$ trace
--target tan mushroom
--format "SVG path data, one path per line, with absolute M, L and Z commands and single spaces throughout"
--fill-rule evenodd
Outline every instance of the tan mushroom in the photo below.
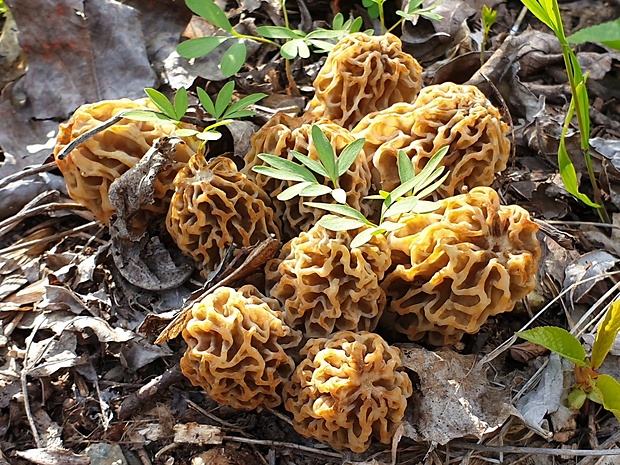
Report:
M 188 347 L 181 361 L 182 373 L 196 386 L 200 386 L 216 401 L 237 408 L 250 410 L 259 406 L 276 407 L 281 403 L 281 387 L 294 370 L 294 362 L 285 350 L 297 347 L 302 335 L 283 324 L 279 303 L 274 299 L 267 298 L 251 285 L 245 285 L 237 291 L 227 287 L 221 287 L 191 307 L 192 316 L 182 334 Z
M 428 215 L 410 215 L 402 219 L 406 226 L 390 235 L 388 241 L 392 254 L 393 269 L 388 273 L 382 284 L 390 301 L 384 315 L 381 325 L 406 335 L 412 341 L 425 341 L 435 345 L 447 345 L 457 343 L 465 333 L 475 334 L 489 317 L 512 310 L 516 302 L 524 297 L 534 289 L 541 249 L 536 234 L 539 228 L 530 218 L 527 211 L 517 205 L 501 206 L 496 191 L 486 187 L 477 187 L 469 193 L 442 200 L 440 209 Z
M 413 392 L 411 381 L 402 366 L 399 350 L 388 345 L 379 335 L 368 332 L 355 333 L 343 330 L 328 338 L 310 339 L 301 351 L 303 359 L 284 388 L 284 407 L 293 414 L 293 426 L 299 434 L 326 442 L 335 449 L 349 449 L 354 452 L 365 452 L 374 438 L 385 444 L 390 443 L 396 429 L 402 421 L 408 398 Z

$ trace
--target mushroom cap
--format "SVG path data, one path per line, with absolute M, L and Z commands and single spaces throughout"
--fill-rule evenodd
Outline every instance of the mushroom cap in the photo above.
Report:
M 372 437 L 385 444 L 389 444 L 394 433 L 403 418 L 408 399 L 413 393 L 411 381 L 402 366 L 399 350 L 388 345 L 379 335 L 364 331 L 357 333 L 342 330 L 329 337 L 309 340 L 301 351 L 303 358 L 284 388 L 284 407 L 293 414 L 293 425 L 296 431 L 306 437 L 311 437 L 325 442 L 337 450 L 347 448 L 355 452 L 363 452 L 369 447 Z
M 250 410 L 262 405 L 276 408 L 281 402 L 281 387 L 294 370 L 294 363 L 291 357 L 286 353 L 286 349 L 298 347 L 302 334 L 291 329 L 282 321 L 279 303 L 262 295 L 253 285 L 246 285 L 237 290 L 223 286 L 192 306 L 192 316 L 182 334 L 188 347 L 181 361 L 182 373 L 196 386 L 200 386 L 216 401 L 237 408 Z
M 409 215 L 400 220 L 407 225 L 390 235 L 388 241 L 392 254 L 393 269 L 387 274 L 382 286 L 391 301 L 386 309 L 381 325 L 392 328 L 414 341 L 423 340 L 434 345 L 447 345 L 457 343 L 465 333 L 475 334 L 490 316 L 511 311 L 516 303 L 534 289 L 538 263 L 541 257 L 541 247 L 536 235 L 538 227 L 530 218 L 527 211 L 517 205 L 501 206 L 496 191 L 487 187 L 477 187 L 469 193 L 444 199 L 437 211 L 427 215 Z
M 346 231 L 331 231 L 318 224 L 283 246 L 279 258 L 270 260 L 265 269 L 268 294 L 282 302 L 286 323 L 296 329 L 302 329 L 306 337 L 323 337 L 339 330 L 374 330 L 385 307 L 386 297 L 379 283 L 390 266 L 390 251 L 384 235 L 374 235 L 371 241 L 359 247 L 351 248 L 350 243 L 361 229 Z
M 279 220 L 274 215 L 269 197 L 261 188 L 243 174 L 239 172 L 231 159 L 220 156 L 207 163 L 203 154 L 195 154 L 179 172 L 174 180 L 175 189 L 166 220 L 167 229 L 176 243 L 183 252 L 193 257 L 205 277 L 218 266 L 224 256 L 227 247 L 234 244 L 240 247 L 249 247 L 273 235 L 279 240 L 280 236 Z
M 280 193 L 297 182 L 280 180 L 251 171 L 253 167 L 266 164 L 257 156 L 262 153 L 266 153 L 299 163 L 293 156 L 293 150 L 308 156 L 313 160 L 320 160 L 312 139 L 312 125 L 304 118 L 297 118 L 281 113 L 275 115 L 270 121 L 252 136 L 251 150 L 245 157 L 245 165 L 242 172 L 252 179 L 270 195 L 276 215 L 283 220 L 283 237 L 292 238 L 309 229 L 324 215 L 325 211 L 304 205 L 305 202 L 313 201 L 329 203 L 336 203 L 330 194 L 315 197 L 295 197 L 287 201 L 281 201 L 276 198 Z M 347 192 L 347 204 L 368 216 L 371 212 L 371 207 L 362 200 L 370 192 L 371 178 L 365 155 L 361 152 L 350 168 L 339 178 L 339 186 Z M 343 149 L 355 139 L 349 131 L 329 121 L 322 120 L 315 123 L 324 133 L 334 149 L 335 155 L 339 156 Z M 320 184 L 331 185 L 331 181 L 317 174 L 316 177 Z
M 348 129 L 352 128 L 367 114 L 387 108 L 397 102 L 413 102 L 422 86 L 422 68 L 414 58 L 402 50 L 402 41 L 391 33 L 378 36 L 370 36 L 361 32 L 346 35 L 328 55 L 325 63 L 314 82 L 316 93 L 311 102 L 307 113 L 317 118 L 326 118 Z
M 474 86 L 444 83 L 425 87 L 420 93 L 414 103 L 398 103 L 382 111 L 367 115 L 352 131 L 353 135 L 366 138 L 364 149 L 373 176 L 373 180 L 378 189 L 390 191 L 399 185 L 397 159 L 398 151 L 403 150 L 412 161 L 416 172 L 421 171 L 431 157 L 444 146 L 450 146 L 442 164 L 449 172 L 447 179 L 435 192 L 434 198 L 443 198 L 463 193 L 474 186 L 491 186 L 496 173 L 505 169 L 510 154 L 509 127 L 502 121 L 498 109 L 491 104 L 480 90 Z
M 62 160 L 55 160 L 65 179 L 70 197 L 93 212 L 99 221 L 108 225 L 110 217 L 115 211 L 108 195 L 110 184 L 139 162 L 157 138 L 169 136 L 174 132 L 175 124 L 157 124 L 147 122 L 122 119 L 121 121 L 88 139 L 72 151 Z M 150 109 L 146 99 L 133 101 L 129 99 L 122 99 L 97 102 L 80 106 L 68 121 L 60 125 L 54 155 L 57 156 L 64 147 L 83 133 L 100 125 L 107 120 L 121 112 L 132 109 Z M 158 175 L 155 181 L 155 203 L 144 207 L 157 213 L 166 213 L 173 189 L 172 180 L 178 171 L 196 151 L 195 145 L 188 140 L 183 140 L 187 143 L 177 145 L 177 149 L 172 167 Z

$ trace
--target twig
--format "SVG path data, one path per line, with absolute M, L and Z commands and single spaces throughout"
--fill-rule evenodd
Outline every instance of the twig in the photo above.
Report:
M 137 391 L 128 396 L 121 404 L 118 414 L 119 420 L 125 420 L 133 413 L 140 408 L 144 406 L 147 402 L 160 393 L 164 391 L 170 386 L 180 381 L 183 377 L 179 366 L 175 365 L 162 374 L 153 379 Z
M 601 450 L 609 448 L 619 442 L 620 442 L 620 430 L 615 432 L 615 433 L 602 443 L 601 443 L 599 447 Z M 588 457 L 581 460 L 577 465 L 587 465 L 592 462 L 592 457 Z
M 334 452 L 324 451 L 320 449 L 305 446 L 292 443 L 283 442 L 279 441 L 263 440 L 244 438 L 232 436 L 223 436 L 223 440 L 227 440 L 237 442 L 255 445 L 259 445 L 273 447 L 283 447 L 315 454 L 321 455 L 338 459 L 342 459 L 342 454 Z
M 57 166 L 55 162 L 50 162 L 50 163 L 32 166 L 27 167 L 21 171 L 5 177 L 4 179 L 0 180 L 0 189 L 5 187 L 9 184 L 27 177 L 44 172 L 50 171 L 56 168 Z
M 23 243 L 10 246 L 4 249 L 0 249 L 0 255 L 8 253 L 14 251 L 27 248 L 42 243 L 49 242 L 74 235 L 91 228 L 95 226 L 101 226 L 99 222 L 93 221 L 86 224 L 67 231 L 62 232 L 54 235 Z
M 518 16 L 515 22 L 511 28 L 510 31 L 510 35 L 515 35 L 518 31 L 520 28 L 522 22 L 528 10 L 524 5 Z
M 563 449 L 541 448 L 530 447 L 508 446 L 489 446 L 480 444 L 456 442 L 452 442 L 451 446 L 463 449 L 467 449 L 487 452 L 500 453 L 535 454 L 541 455 L 564 456 L 578 457 L 581 456 L 593 457 L 602 456 L 620 456 L 620 449 L 595 450 L 573 449 Z
M 49 346 L 49 345 L 41 351 L 38 358 L 31 365 L 30 363 L 22 369 L 20 376 L 21 385 L 25 412 L 32 432 L 35 443 L 38 449 L 42 447 L 41 441 L 34 419 L 30 405 L 27 382 L 27 376 L 31 368 L 40 360 L 41 354 L 44 354 Z M 44 318 L 40 318 L 36 325 L 34 327 L 28 340 L 24 356 L 24 362 L 27 363 L 29 353 L 36 333 L 45 320 Z
M 87 208 L 77 203 L 69 202 L 64 203 L 62 202 L 54 202 L 56 203 L 51 203 L 32 208 L 27 211 L 27 206 L 15 215 L 0 222 L 0 238 L 8 232 L 20 222 L 25 219 L 34 216 L 44 213 L 61 210 L 87 210 Z
M 92 137 L 124 119 L 124 115 L 125 114 L 121 113 L 117 115 L 110 118 L 104 122 L 100 125 L 93 128 L 85 132 L 72 141 L 63 148 L 56 156 L 56 160 L 63 160 L 78 146 Z
M 241 434 L 248 435 L 242 429 L 224 420 L 208 412 L 204 409 L 189 399 L 185 399 L 189 407 L 195 410 L 211 420 L 224 426 L 233 431 L 235 431 Z

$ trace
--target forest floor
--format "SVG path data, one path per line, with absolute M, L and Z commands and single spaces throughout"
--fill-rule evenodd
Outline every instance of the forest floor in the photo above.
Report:
M 216 54 L 190 64 L 173 53 L 181 38 L 204 33 L 205 24 L 195 20 L 182 2 L 140 0 L 88 2 L 37 0 L 24 2 L 6 1 L 14 19 L 0 19 L 5 26 L 0 42 L 1 127 L 0 132 L 0 464 L 258 464 L 372 464 L 533 463 L 620 464 L 620 456 L 596 452 L 620 448 L 619 420 L 595 403 L 588 403 L 576 414 L 560 406 L 571 369 L 547 354 L 540 356 L 531 344 L 516 344 L 511 335 L 532 321 L 577 330 L 587 344 L 593 342 L 594 323 L 617 293 L 620 242 L 620 52 L 591 43 L 579 47 L 577 57 L 589 77 L 594 167 L 612 223 L 602 225 L 597 214 L 565 192 L 558 170 L 557 151 L 570 93 L 559 42 L 531 13 L 521 17 L 522 3 L 510 0 L 443 0 L 437 11 L 445 18 L 439 22 L 423 19 L 396 31 L 408 51 L 423 65 L 425 85 L 450 81 L 476 83 L 511 121 L 514 152 L 508 167 L 493 185 L 507 204 L 517 204 L 529 211 L 541 228 L 542 257 L 535 294 L 513 311 L 490 319 L 479 334 L 467 337 L 452 350 L 437 352 L 449 362 L 418 378 L 429 399 L 458 404 L 452 426 L 414 418 L 415 405 L 405 417 L 415 428 L 400 430 L 393 447 L 375 444 L 364 455 L 337 451 L 296 434 L 284 409 L 241 411 L 218 404 L 184 378 L 178 366 L 185 347 L 179 338 L 160 345 L 152 343 L 161 329 L 200 282 L 195 279 L 174 291 L 150 292 L 127 283 L 113 264 L 108 230 L 68 197 L 60 172 L 49 168 L 56 129 L 81 104 L 109 98 L 141 98 L 145 87 L 155 87 L 168 94 L 180 87 L 202 87 L 215 96 L 223 84 Z M 301 113 L 314 92 L 311 84 L 325 58 L 322 54 L 292 61 L 292 72 L 300 93 L 291 96 L 282 59 L 267 46 L 253 48 L 245 66 L 235 78 L 239 94 L 267 93 L 243 136 L 226 133 L 213 152 L 237 155 L 247 152 L 249 136 L 276 111 Z M 374 25 L 361 5 L 353 1 L 307 0 L 288 4 L 290 21 L 309 31 L 338 11 L 364 17 L 368 28 Z M 580 0 L 559 3 L 567 33 L 620 16 L 620 1 Z M 263 25 L 279 20 L 278 1 L 236 0 L 236 8 L 227 10 L 232 22 Z M 483 78 L 479 72 L 482 4 L 495 8 L 499 15 L 490 33 Z M 578 130 L 572 128 L 567 143 L 585 192 L 590 194 L 586 169 L 580 157 Z M 616 344 L 601 370 L 620 379 L 620 344 Z M 407 344 L 402 346 L 405 365 L 432 352 Z M 458 381 L 460 391 L 444 390 L 437 382 Z M 386 2 L 388 22 L 396 20 L 395 7 Z M 25 176 L 24 167 L 48 167 Z M 88 18 L 88 27 L 80 26 L 75 18 Z

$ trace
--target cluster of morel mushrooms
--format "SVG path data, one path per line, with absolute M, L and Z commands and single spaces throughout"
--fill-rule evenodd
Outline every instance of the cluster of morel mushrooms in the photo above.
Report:
M 223 286 L 192 305 L 191 318 L 182 333 L 188 347 L 181 361 L 182 373 L 218 402 L 242 409 L 285 405 L 299 434 L 326 442 L 334 448 L 364 452 L 373 438 L 388 444 L 401 420 L 413 388 L 397 349 L 385 341 L 418 341 L 436 346 L 453 345 L 466 333 L 475 334 L 490 316 L 509 311 L 533 289 L 541 250 L 529 213 L 516 205 L 503 206 L 491 185 L 497 173 L 505 169 L 510 152 L 509 129 L 498 111 L 476 87 L 446 83 L 422 88 L 421 67 L 414 58 L 402 51 L 400 39 L 393 35 L 374 36 L 359 33 L 348 35 L 332 50 L 314 83 L 316 94 L 303 117 L 277 114 L 255 134 L 241 171 L 231 159 L 220 155 L 208 161 L 191 140 L 177 146 L 173 165 L 155 180 L 155 201 L 148 210 L 166 215 L 166 228 L 180 249 L 194 259 L 204 278 L 216 269 L 230 244 L 247 247 L 272 236 L 286 242 L 277 256 L 265 265 L 263 290 L 247 284 L 237 289 Z M 304 205 L 308 198 L 279 201 L 276 196 L 293 183 L 255 173 L 251 168 L 264 163 L 257 155 L 265 152 L 294 161 L 292 149 L 318 159 L 311 132 L 313 123 L 321 127 L 337 153 L 357 138 L 365 137 L 364 149 L 339 182 L 347 194 L 347 203 L 370 218 L 374 205 L 364 197 L 381 190 L 390 191 L 399 184 L 397 153 L 403 149 L 418 173 L 437 150 L 450 146 L 443 163 L 450 174 L 433 196 L 441 207 L 430 214 L 406 214 L 398 220 L 406 226 L 385 235 L 377 235 L 363 246 L 352 248 L 350 242 L 360 230 L 334 232 L 316 224 L 325 211 Z M 70 196 L 90 209 L 106 225 L 114 211 L 107 194 L 111 184 L 140 160 L 156 139 L 174 132 L 174 125 L 124 120 L 82 143 L 58 164 L 66 180 Z M 55 154 L 81 134 L 118 113 L 131 108 L 145 108 L 145 102 L 125 99 L 82 106 L 61 129 Z M 335 202 L 327 194 L 318 201 Z

